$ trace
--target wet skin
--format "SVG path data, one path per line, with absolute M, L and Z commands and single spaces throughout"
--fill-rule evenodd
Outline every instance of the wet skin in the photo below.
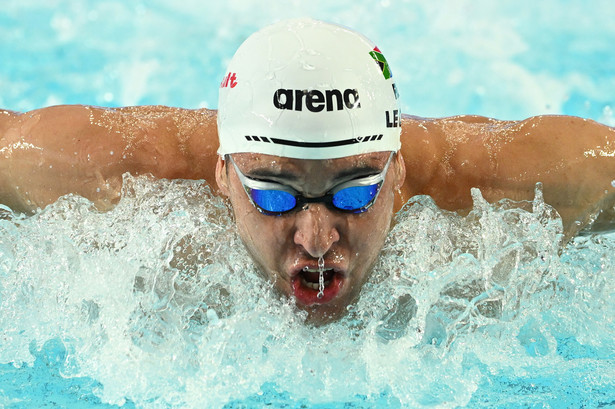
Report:
M 280 216 L 271 216 L 260 213 L 251 203 L 233 167 L 220 158 L 216 170 L 216 180 L 221 191 L 231 202 L 240 235 L 246 247 L 262 273 L 273 282 L 277 290 L 285 296 L 293 297 L 298 307 L 307 311 L 309 320 L 313 322 L 324 322 L 338 318 L 346 312 L 348 307 L 357 297 L 375 262 L 390 228 L 393 213 L 395 192 L 400 188 L 405 177 L 405 167 L 400 153 L 393 158 L 378 197 L 372 206 L 364 213 L 356 214 L 342 212 L 328 207 L 322 203 L 313 203 Z M 286 184 L 308 197 L 320 197 L 339 184 L 358 177 L 379 173 L 384 167 L 390 153 L 380 152 L 330 160 L 302 160 L 255 154 L 234 154 L 233 158 L 242 172 L 249 177 Z M 326 287 L 322 299 L 317 297 L 318 290 L 308 283 L 318 283 L 318 261 L 321 256 L 324 260 Z

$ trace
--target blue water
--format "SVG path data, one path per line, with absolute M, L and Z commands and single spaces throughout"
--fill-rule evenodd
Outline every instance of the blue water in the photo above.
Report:
M 373 2 L 343 0 L 330 3 L 293 1 L 250 1 L 210 2 L 187 0 L 180 3 L 160 0 L 147 1 L 20 0 L 3 3 L 0 13 L 0 29 L 3 35 L 0 45 L 0 103 L 3 107 L 21 111 L 59 103 L 79 103 L 112 106 L 140 104 L 160 104 L 192 108 L 217 106 L 217 87 L 227 62 L 237 47 L 251 32 L 278 19 L 308 15 L 354 27 L 375 41 L 390 60 L 401 93 L 403 112 L 424 116 L 445 116 L 463 113 L 479 114 L 505 119 L 517 119 L 543 113 L 562 113 L 613 122 L 611 110 L 615 102 L 615 56 L 611 50 L 615 34 L 615 7 L 610 0 L 592 0 L 591 5 L 581 0 L 520 1 L 454 0 L 431 2 L 388 0 Z
M 615 236 L 607 235 L 579 237 L 560 251 L 561 221 L 539 198 L 532 203 L 486 204 L 475 191 L 475 209 L 467 219 L 442 210 L 421 196 L 400 214 L 372 278 L 345 320 L 317 329 L 304 325 L 304 317 L 261 280 L 238 241 L 227 206 L 198 181 L 158 181 L 127 178 L 121 204 L 109 213 L 98 213 L 83 198 L 68 196 L 28 219 L 0 208 L 0 406 L 11 408 L 65 407 L 74 408 L 312 407 L 319 408 L 604 408 L 615 407 Z M 205 2 L 37 1 L 3 3 L 0 18 L 0 106 L 23 111 L 60 103 L 81 103 L 108 106 L 159 104 L 187 107 L 216 107 L 217 87 L 227 60 L 248 33 L 280 18 L 308 15 L 358 28 L 382 48 L 398 81 L 404 112 L 426 116 L 442 116 L 469 113 L 512 119 L 547 113 L 579 114 L 615 126 L 615 56 L 615 6 L 609 1 L 446 1 L 314 2 Z

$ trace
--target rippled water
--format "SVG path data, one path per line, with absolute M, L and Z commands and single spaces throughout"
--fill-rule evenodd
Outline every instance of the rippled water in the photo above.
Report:
M 217 107 L 218 87 L 230 58 L 244 39 L 259 28 L 284 18 L 308 16 L 346 25 L 362 32 L 379 46 L 390 63 L 400 94 L 402 112 L 423 116 L 445 116 L 463 114 L 477 114 L 504 119 L 519 119 L 538 114 L 574 114 L 614 125 L 615 55 L 612 51 L 615 40 L 615 4 L 610 0 L 592 0 L 590 8 L 585 0 L 441 0 L 434 2 L 415 0 L 338 0 L 334 2 L 287 0 L 236 0 L 215 2 L 158 0 L 138 1 L 106 0 L 20 0 L 5 2 L 0 9 L 0 90 L 0 106 L 21 111 L 57 104 L 86 104 L 113 106 L 160 104 L 190 108 Z
M 561 220 L 539 197 L 532 203 L 505 202 L 489 206 L 476 190 L 474 211 L 466 218 L 438 209 L 428 197 L 417 197 L 401 211 L 371 279 L 345 319 L 318 329 L 303 323 L 304 316 L 257 274 L 238 238 L 227 206 L 201 182 L 153 180 L 127 177 L 121 202 L 114 210 L 100 214 L 85 199 L 69 195 L 32 217 L 25 218 L 5 210 L 0 232 L 0 403 L 17 408 L 35 407 L 42 402 L 70 402 L 71 408 L 106 404 L 150 408 L 228 407 L 260 407 L 268 403 L 280 407 L 494 407 L 535 407 L 536 401 L 548 407 L 608 407 L 615 404 L 615 238 L 609 235 L 579 238 L 560 251 Z

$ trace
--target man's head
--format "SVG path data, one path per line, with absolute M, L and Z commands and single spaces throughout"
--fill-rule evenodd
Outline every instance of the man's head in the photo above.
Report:
M 346 28 L 308 19 L 279 22 L 250 36 L 236 53 L 221 84 L 218 117 L 220 145 L 216 176 L 219 187 L 231 200 L 241 237 L 255 261 L 281 292 L 296 299 L 298 305 L 320 319 L 339 316 L 356 297 L 378 255 L 390 226 L 395 192 L 403 182 L 405 171 L 399 150 L 401 125 L 396 90 L 388 64 L 377 47 L 363 36 Z M 319 296 L 319 258 L 324 265 L 324 290 Z

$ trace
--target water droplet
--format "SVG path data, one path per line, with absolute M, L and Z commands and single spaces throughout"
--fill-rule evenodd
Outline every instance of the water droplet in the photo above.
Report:
M 321 256 L 318 261 L 319 275 L 319 293 L 317 294 L 317 298 L 321 299 L 324 295 L 324 260 L 322 256 Z

